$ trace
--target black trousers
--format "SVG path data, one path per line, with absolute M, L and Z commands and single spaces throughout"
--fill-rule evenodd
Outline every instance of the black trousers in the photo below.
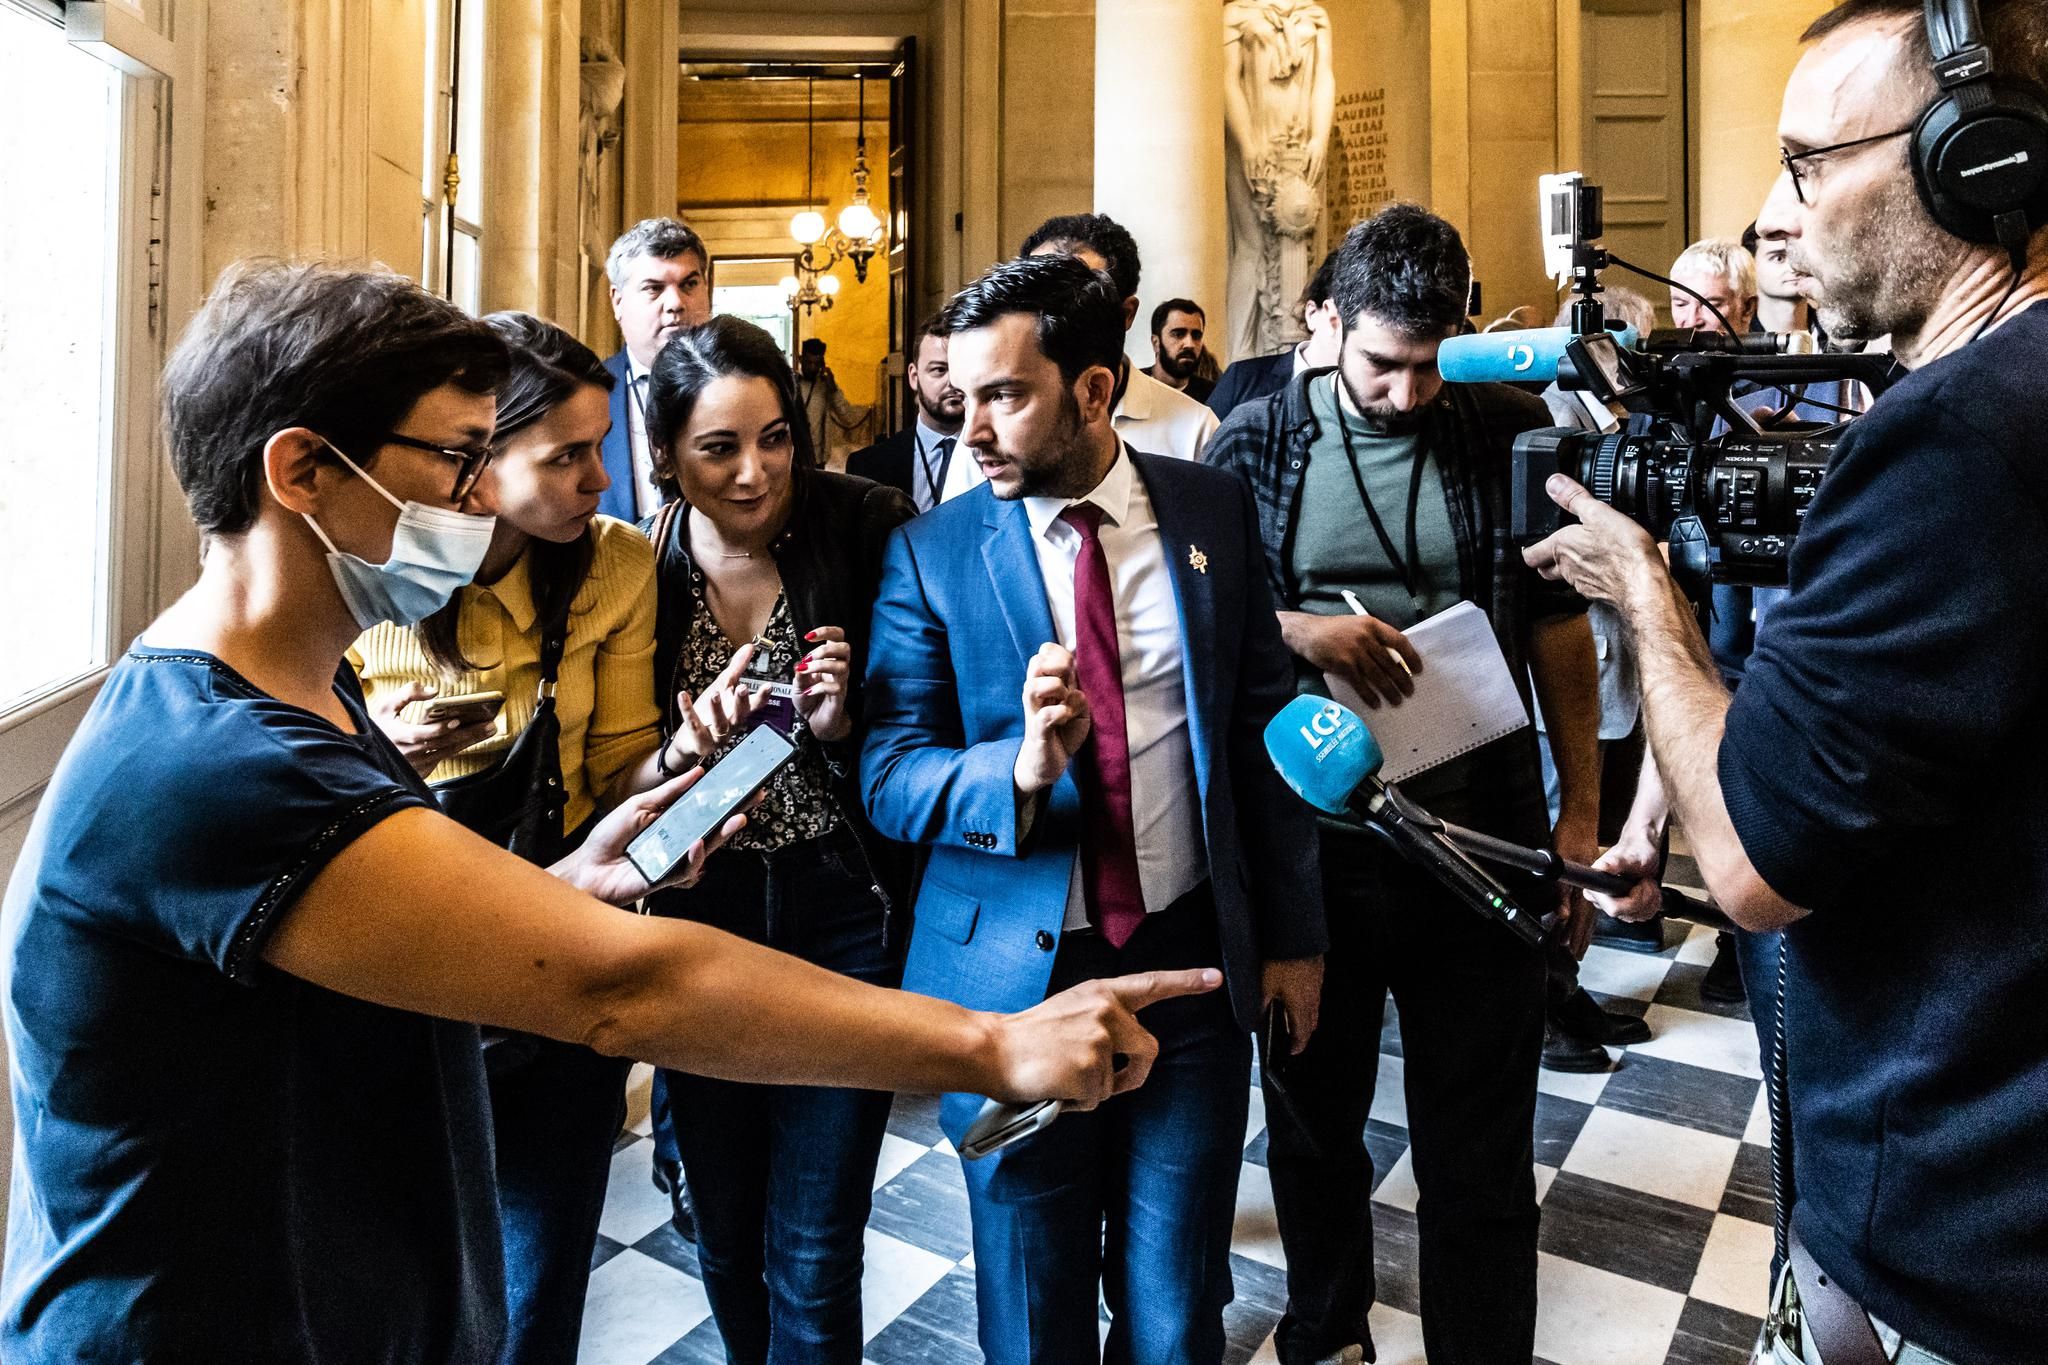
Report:
M 1319 1028 L 1304 1053 L 1285 1062 L 1285 1101 L 1268 1084 L 1269 1168 L 1288 1271 L 1289 1304 L 1277 1338 L 1282 1365 L 1305 1365 L 1355 1342 L 1372 1349 L 1367 1316 L 1376 1296 L 1371 1205 L 1374 1165 L 1363 1138 L 1375 1091 L 1384 1003 L 1390 989 L 1399 1009 L 1413 1167 L 1419 1190 L 1421 1303 L 1427 1359 L 1436 1365 L 1527 1365 L 1534 1348 L 1538 1217 L 1533 1174 L 1533 1124 L 1544 1015 L 1544 960 L 1502 927 L 1482 919 L 1368 836 L 1324 828 L 1321 865 L 1330 932 Z

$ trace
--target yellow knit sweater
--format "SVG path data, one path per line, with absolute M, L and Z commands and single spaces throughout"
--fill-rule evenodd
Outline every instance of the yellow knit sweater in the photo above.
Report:
M 632 525 L 600 515 L 593 523 L 596 545 L 590 575 L 572 605 L 566 649 L 558 676 L 557 707 L 561 728 L 560 755 L 566 798 L 564 829 L 572 832 L 596 810 L 597 800 L 619 774 L 641 761 L 658 744 L 660 715 L 654 689 L 655 558 L 652 546 Z M 458 639 L 462 656 L 480 665 L 476 671 L 448 677 L 436 671 L 411 628 L 381 625 L 361 635 L 348 655 L 373 706 L 379 695 L 416 681 L 437 688 L 443 696 L 497 690 L 507 697 L 492 737 L 439 764 L 429 780 L 441 782 L 486 770 L 525 728 L 538 704 L 540 638 L 526 555 L 499 582 L 460 589 Z M 420 719 L 424 701 L 406 708 L 407 719 Z

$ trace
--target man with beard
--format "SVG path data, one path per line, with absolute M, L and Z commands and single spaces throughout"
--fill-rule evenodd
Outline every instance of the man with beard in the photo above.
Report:
M 963 397 L 951 381 L 948 360 L 948 338 L 935 315 L 920 329 L 906 377 L 917 411 L 911 427 L 849 456 L 847 473 L 894 486 L 909 496 L 919 512 L 927 511 L 941 501 L 962 425 Z
M 1158 305 L 1152 314 L 1151 336 L 1156 362 L 1143 373 L 1199 402 L 1206 402 L 1215 388 L 1214 381 L 1203 377 L 1198 373 L 1205 357 L 1206 317 L 1200 306 L 1190 299 L 1175 298 Z
M 1526 845 L 1549 844 L 1578 862 L 1598 853 L 1597 661 L 1583 601 L 1534 575 L 1508 537 L 1512 439 L 1550 422 L 1542 400 L 1501 385 L 1443 386 L 1436 354 L 1464 320 L 1471 264 L 1452 225 L 1414 204 L 1394 204 L 1351 230 L 1334 265 L 1333 296 L 1343 331 L 1337 368 L 1306 371 L 1272 400 L 1240 406 L 1218 431 L 1207 459 L 1240 475 L 1257 499 L 1268 577 L 1301 692 L 1326 693 L 1325 672 L 1347 679 L 1372 707 L 1401 705 L 1423 664 L 1402 629 L 1465 600 L 1485 610 L 1517 684 L 1533 676 L 1559 775 L 1560 816 L 1551 828 L 1534 729 L 1526 728 L 1403 783 L 1403 789 L 1439 817 Z M 1373 1163 L 1363 1136 L 1373 1101 L 1384 1003 L 1390 989 L 1399 1008 L 1420 1232 L 1421 1309 L 1427 1358 L 1462 1365 L 1527 1365 L 1536 1322 L 1536 1219 L 1532 1135 L 1545 1013 L 1545 959 L 1349 822 L 1323 821 L 1321 875 L 1331 934 L 1318 1035 L 1286 1071 L 1292 1103 L 1268 1103 L 1269 1166 L 1288 1271 L 1289 1304 L 1276 1341 L 1283 1365 L 1373 1358 L 1367 1315 L 1375 1297 L 1372 1213 Z M 1560 903 L 1580 944 L 1591 913 L 1569 896 Z
M 965 397 L 962 438 L 988 482 L 895 531 L 885 561 L 866 671 L 867 738 L 861 764 L 868 808 L 881 834 L 931 848 L 904 976 L 905 989 L 961 1002 L 1038 1001 L 1070 981 L 1184 965 L 1221 966 L 1227 991 L 1145 1014 L 1161 1048 L 1140 1102 L 1065 1115 L 1042 1133 L 965 1167 L 972 1216 L 981 1345 L 990 1365 L 1077 1365 L 1098 1359 L 1098 1290 L 1112 1311 L 1105 1355 L 1121 1365 L 1219 1365 L 1226 1345 L 1221 1312 L 1232 1296 L 1228 1251 L 1247 1118 L 1251 1028 L 1276 1000 L 1301 1040 L 1314 1032 L 1326 925 L 1313 875 L 1315 826 L 1265 757 L 1262 728 L 1293 693 L 1291 672 L 1263 575 L 1250 496 L 1229 476 L 1191 462 L 1131 450 L 1111 424 L 1123 340 L 1122 293 L 1074 255 L 1057 253 L 998 264 L 945 311 L 953 378 Z M 957 1146 L 982 1101 L 956 1093 L 943 1102 L 941 1125 Z
M 636 523 L 653 514 L 665 499 L 645 434 L 646 388 L 653 360 L 670 336 L 709 319 L 711 306 L 707 251 L 699 235 L 674 218 L 652 218 L 637 223 L 615 241 L 605 260 L 612 307 L 623 338 L 622 349 L 603 362 L 614 377 L 611 402 L 611 425 L 602 445 L 602 459 L 611 483 L 600 499 L 599 513 Z
M 1782 236 L 1827 335 L 1851 343 L 1885 336 L 1908 373 L 1846 431 L 1795 542 L 1787 598 L 1772 609 L 1732 702 L 1650 536 L 1567 478 L 1553 479 L 1551 495 L 1580 521 L 1527 552 L 1532 564 L 1619 608 L 1637 648 L 1648 736 L 1672 804 L 1719 906 L 1746 929 L 1785 928 L 1783 1042 L 1791 1144 L 1790 1277 L 1775 1297 L 1773 1359 L 2038 1362 L 2048 1330 L 2048 1011 L 2048 799 L 2038 738 L 2048 724 L 2048 619 L 2040 600 L 2048 572 L 2048 389 L 2048 8 L 2033 0 L 1973 5 L 1847 0 L 1816 20 L 1786 90 L 1778 129 L 1786 165 L 1758 221 L 1762 237 Z M 1995 117 L 1971 155 L 1929 158 L 1914 134 L 1972 109 Z M 1614 852 L 1608 867 L 1647 875 L 1650 861 Z M 1641 915 L 1656 899 L 1647 881 L 1621 911 Z

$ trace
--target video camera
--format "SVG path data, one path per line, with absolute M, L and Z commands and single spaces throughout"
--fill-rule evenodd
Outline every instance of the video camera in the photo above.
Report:
M 1513 447 L 1512 534 L 1525 545 L 1551 535 L 1566 519 L 1544 490 L 1548 477 L 1561 471 L 1671 545 L 1672 574 L 1690 598 L 1702 600 L 1712 582 L 1754 586 L 1783 585 L 1793 542 L 1825 474 L 1843 425 L 1763 423 L 1742 404 L 1743 386 L 1797 393 L 1796 386 L 1853 380 L 1881 393 L 1893 369 L 1888 355 L 1817 354 L 1810 338 L 1662 329 L 1638 340 L 1609 328 L 1599 296 L 1601 271 L 1614 264 L 1647 275 L 1596 244 L 1603 231 L 1602 192 L 1575 174 L 1542 177 L 1546 264 L 1559 279 L 1569 275 L 1577 292 L 1569 334 L 1554 336 L 1542 356 L 1557 353 L 1554 377 L 1563 390 L 1587 392 L 1607 406 L 1617 430 L 1540 429 L 1518 436 Z M 1464 378 L 1493 378 L 1478 373 L 1468 364 Z

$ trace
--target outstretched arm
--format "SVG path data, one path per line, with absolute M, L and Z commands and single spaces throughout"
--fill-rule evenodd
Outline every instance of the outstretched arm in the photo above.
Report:
M 413 807 L 376 823 L 329 862 L 284 916 L 262 951 L 270 965 L 325 988 L 398 1009 L 523 1030 L 706 1075 L 762 1082 L 981 1093 L 1016 1102 L 1061 1097 L 1092 1104 L 1141 1082 L 1157 1048 L 1132 1015 L 1156 998 L 1214 988 L 1219 973 L 1179 973 L 1093 984 L 1099 989 L 1057 996 L 1023 1015 L 996 1016 L 861 983 L 701 925 L 628 913 L 587 898 L 555 877 L 485 842 L 437 812 Z

